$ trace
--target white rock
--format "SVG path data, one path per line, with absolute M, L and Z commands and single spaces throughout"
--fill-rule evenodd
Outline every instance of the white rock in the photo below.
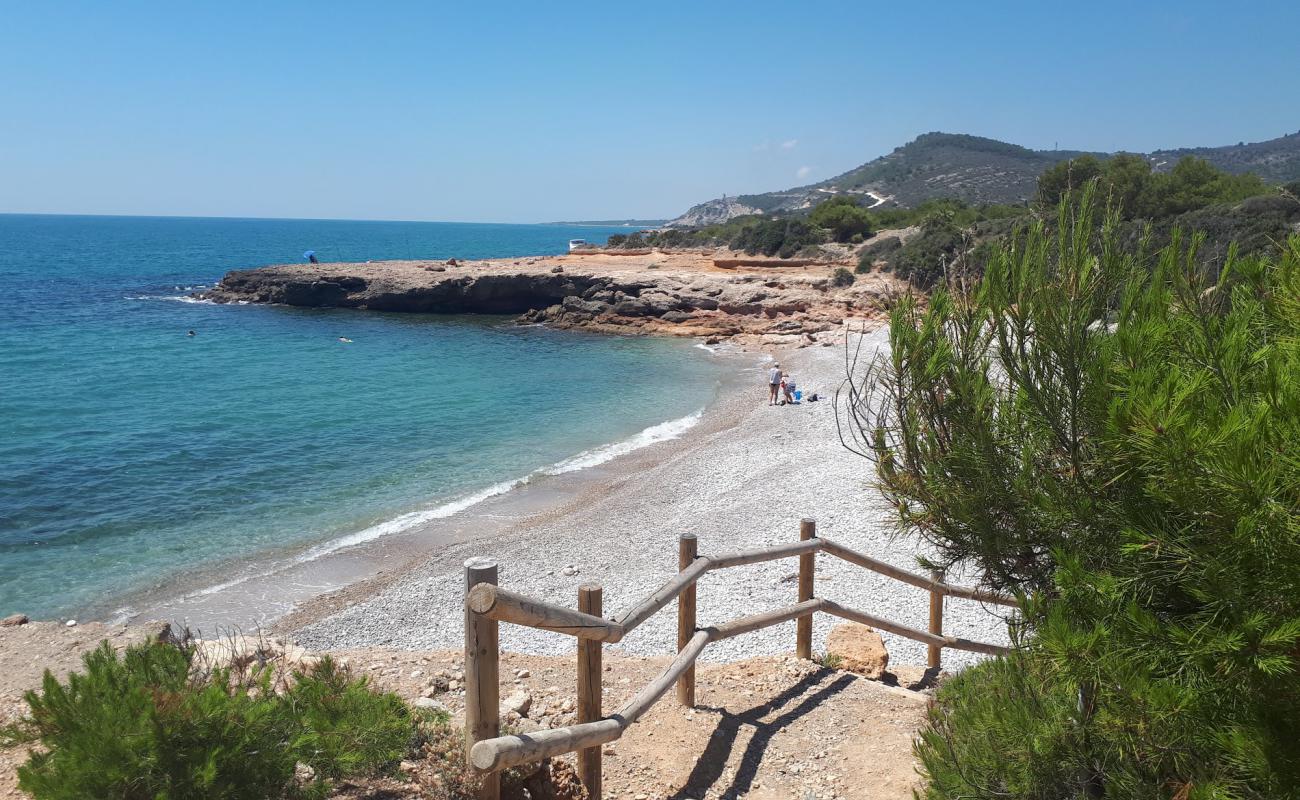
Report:
M 508 711 L 512 711 L 518 714 L 522 717 L 528 716 L 528 713 L 532 706 L 533 700 L 532 694 L 525 690 L 521 690 L 512 693 L 501 703 L 501 707 Z

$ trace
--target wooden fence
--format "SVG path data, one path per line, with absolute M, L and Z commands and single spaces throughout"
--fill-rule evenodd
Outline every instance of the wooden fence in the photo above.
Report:
M 469 763 L 484 779 L 479 798 L 496 800 L 500 794 L 499 771 L 516 765 L 577 751 L 579 774 L 592 800 L 601 798 L 601 745 L 617 739 L 676 683 L 678 702 L 692 708 L 695 703 L 694 663 L 708 644 L 792 620 L 797 620 L 796 655 L 804 659 L 812 659 L 812 616 L 819 611 L 928 644 L 928 667 L 938 668 L 943 647 L 996 655 L 1006 653 L 1006 647 L 942 635 L 943 599 L 948 596 L 1015 607 L 1018 601 L 1007 595 L 950 585 L 936 572 L 927 577 L 896 567 L 816 535 L 813 519 L 801 521 L 799 542 L 705 557 L 698 554 L 696 536 L 689 534 L 679 537 L 679 573 L 644 600 L 609 620 L 602 616 L 602 588 L 590 583 L 580 587 L 577 610 L 527 598 L 497 586 L 497 565 L 491 559 L 475 558 L 466 562 L 465 640 L 466 754 Z M 508 622 L 577 637 L 577 723 L 566 727 L 515 735 L 499 736 L 499 658 L 498 623 Z M 752 615 L 720 625 L 701 628 L 696 625 L 696 582 L 709 571 L 799 556 L 798 602 L 787 607 Z M 831 600 L 814 597 L 815 556 L 819 551 L 930 592 L 929 631 L 922 631 L 843 606 Z M 602 646 L 619 640 L 675 599 L 678 603 L 678 654 L 665 670 L 616 712 L 602 716 Z

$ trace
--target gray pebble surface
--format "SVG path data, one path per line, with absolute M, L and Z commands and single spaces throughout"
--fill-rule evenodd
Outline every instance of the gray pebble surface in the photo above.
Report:
M 843 339 L 835 347 L 808 347 L 787 356 L 785 366 L 805 392 L 818 392 L 826 401 L 781 407 L 766 405 L 766 365 L 755 355 L 746 371 L 753 379 L 726 390 L 705 413 L 703 421 L 680 439 L 657 444 L 612 463 L 614 478 L 598 491 L 556 514 L 540 515 L 491 538 L 449 546 L 371 597 L 294 632 L 299 643 L 318 650 L 384 646 L 418 650 L 463 647 L 463 561 L 472 556 L 488 556 L 500 563 L 500 586 L 549 602 L 575 608 L 578 585 L 592 581 L 603 585 L 605 616 L 614 616 L 652 593 L 675 573 L 678 535 L 696 533 L 701 556 L 798 541 L 800 518 L 815 518 L 818 534 L 917 573 L 921 544 L 896 532 L 891 511 L 871 485 L 872 464 L 841 446 L 831 396 L 846 374 Z M 698 584 L 698 624 L 709 626 L 797 601 L 797 558 L 709 572 Z M 815 594 L 852 608 L 922 630 L 928 625 L 928 593 L 821 553 L 817 556 Z M 1011 610 L 951 597 L 945 600 L 944 633 L 997 644 L 1008 643 L 1005 618 Z M 792 652 L 795 640 L 794 621 L 710 645 L 701 657 L 710 660 L 731 660 Z M 676 616 L 671 603 L 613 647 L 634 655 L 670 655 L 676 650 Z M 503 650 L 557 655 L 575 652 L 572 637 L 503 623 L 500 635 Z M 892 663 L 925 664 L 925 645 L 884 633 Z M 840 620 L 821 613 L 814 618 L 814 652 L 824 651 L 826 635 Z M 951 670 L 976 662 L 982 655 L 945 649 L 944 667 Z M 864 343 L 863 353 L 885 346 L 885 331 L 876 331 Z M 949 580 L 971 586 L 971 574 L 955 574 Z

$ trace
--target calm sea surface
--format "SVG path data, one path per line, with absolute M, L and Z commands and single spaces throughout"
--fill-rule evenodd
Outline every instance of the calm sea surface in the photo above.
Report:
M 186 293 L 212 283 L 227 269 L 296 261 L 310 248 L 324 261 L 406 258 L 490 258 L 563 252 L 570 237 L 600 241 L 618 229 L 514 225 L 0 215 L 0 616 L 20 610 L 38 618 L 64 616 L 164 582 L 179 567 L 297 551 L 314 552 L 453 513 L 525 476 L 578 469 L 639 444 L 674 435 L 713 397 L 719 372 L 710 355 L 686 341 L 595 336 L 513 325 L 496 317 L 442 317 L 187 303 Z

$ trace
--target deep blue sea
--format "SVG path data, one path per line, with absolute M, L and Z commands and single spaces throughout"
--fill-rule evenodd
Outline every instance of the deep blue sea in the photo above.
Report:
M 688 341 L 591 335 L 517 326 L 497 317 L 444 317 L 186 302 L 187 293 L 214 282 L 228 269 L 297 261 L 310 248 L 323 261 L 418 258 L 491 258 L 563 252 L 570 237 L 600 241 L 618 229 L 532 225 L 0 215 L 0 616 L 20 610 L 37 618 L 66 617 L 152 584 L 179 568 L 363 540 L 433 517 L 448 516 L 530 474 L 579 469 L 637 445 L 677 434 L 714 394 L 719 373 L 709 354 Z

